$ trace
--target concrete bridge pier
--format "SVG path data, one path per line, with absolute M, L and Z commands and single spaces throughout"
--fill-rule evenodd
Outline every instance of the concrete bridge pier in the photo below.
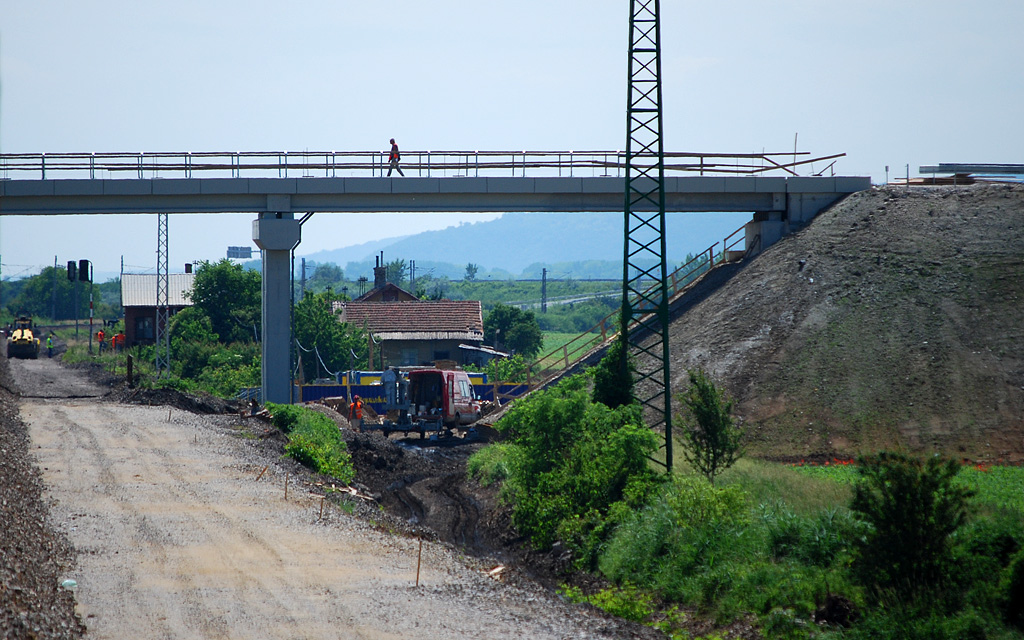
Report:
M 262 346 L 261 386 L 263 401 L 285 404 L 291 403 L 290 365 L 291 317 L 290 309 L 291 297 L 290 269 L 291 265 L 291 252 L 301 241 L 300 222 L 294 218 L 294 213 L 259 213 L 258 219 L 253 221 L 253 240 L 262 252 Z

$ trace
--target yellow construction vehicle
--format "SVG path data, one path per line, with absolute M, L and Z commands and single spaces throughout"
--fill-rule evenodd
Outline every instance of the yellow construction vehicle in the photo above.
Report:
M 40 351 L 40 340 L 34 335 L 31 317 L 22 316 L 16 320 L 14 329 L 7 339 L 7 357 L 28 358 L 37 359 Z

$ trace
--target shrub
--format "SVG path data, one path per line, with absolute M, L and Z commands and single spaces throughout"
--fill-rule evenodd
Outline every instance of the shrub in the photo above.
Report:
M 608 516 L 624 512 L 612 507 L 623 500 L 642 501 L 650 494 L 647 488 L 657 478 L 649 468 L 647 456 L 657 447 L 656 436 L 641 424 L 638 407 L 631 405 L 613 409 L 589 400 L 584 376 L 573 376 L 551 389 L 518 401 L 497 426 L 511 437 L 504 456 L 508 477 L 503 490 L 513 506 L 513 523 L 538 548 L 547 548 L 561 535 L 570 536 L 565 542 L 578 553 L 582 563 L 590 562 L 608 530 Z
M 508 477 L 509 473 L 508 459 L 510 454 L 510 445 L 498 443 L 484 448 L 471 455 L 467 463 L 467 471 L 470 476 L 476 478 L 482 486 L 487 486 L 495 482 L 502 482 Z
M 1004 571 L 1000 584 L 1000 590 L 1002 597 L 1003 611 L 1007 622 L 1020 629 L 1024 630 L 1024 550 L 1020 550 L 1014 557 Z
M 627 582 L 656 589 L 671 599 L 711 602 L 729 588 L 732 579 L 728 571 L 719 570 L 728 559 L 745 555 L 743 534 L 749 521 L 745 495 L 738 487 L 716 488 L 701 478 L 676 476 L 672 482 L 664 485 L 650 506 L 630 515 L 612 535 L 599 562 L 600 570 L 612 580 L 621 583 Z
M 593 371 L 594 385 L 592 395 L 593 401 L 601 403 L 612 408 L 630 404 L 634 401 L 633 396 L 633 375 L 635 371 L 635 365 L 629 355 L 625 340 L 621 337 L 612 343 L 605 356 Z
M 771 557 L 777 560 L 792 558 L 806 565 L 826 568 L 832 565 L 837 557 L 848 550 L 851 541 L 859 532 L 851 513 L 847 509 L 827 508 L 810 517 L 795 514 L 784 505 L 780 504 L 772 507 L 761 506 L 768 547 Z
M 690 387 L 679 397 L 687 411 L 688 419 L 684 421 L 684 458 L 713 484 L 715 476 L 731 466 L 742 455 L 741 442 L 744 433 L 735 424 L 730 414 L 733 404 L 702 370 L 689 370 Z
M 994 633 L 992 621 L 985 615 L 974 610 L 969 610 L 952 615 L 947 615 L 914 607 L 897 606 L 890 608 L 883 608 L 872 612 L 862 621 L 844 633 L 843 638 L 847 640 L 983 640 L 1000 636 Z
M 267 402 L 264 406 L 270 414 L 272 424 L 286 434 L 291 433 L 303 415 L 309 411 L 296 405 L 279 404 Z
M 860 457 L 858 470 L 862 479 L 855 486 L 851 507 L 857 517 L 868 526 L 868 531 L 855 543 L 854 574 L 874 602 L 889 601 L 907 603 L 941 594 L 950 581 L 952 535 L 964 524 L 967 514 L 967 501 L 973 492 L 953 482 L 960 468 L 954 460 L 944 461 L 932 456 L 925 463 L 901 454 L 884 452 L 877 455 Z
M 271 412 L 272 422 L 288 434 L 288 442 L 285 447 L 286 454 L 318 473 L 330 476 L 346 484 L 354 479 L 355 473 L 346 445 L 337 426 L 331 419 L 314 411 L 291 405 L 277 405 L 268 403 L 268 408 Z
M 654 612 L 653 599 L 651 595 L 629 584 L 619 588 L 603 589 L 590 596 L 585 596 L 579 588 L 568 586 L 561 590 L 562 595 L 573 602 L 585 602 L 599 608 L 612 615 L 637 622 L 643 622 Z

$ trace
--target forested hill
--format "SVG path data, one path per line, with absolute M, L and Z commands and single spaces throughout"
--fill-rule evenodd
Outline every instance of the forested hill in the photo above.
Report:
M 602 261 L 621 262 L 623 246 L 623 214 L 579 214 L 511 213 L 487 222 L 463 224 L 436 231 L 430 231 L 390 241 L 386 240 L 303 256 L 309 261 L 321 263 L 331 262 L 346 268 L 346 274 L 352 276 L 353 263 L 372 264 L 374 255 L 383 250 L 387 261 L 396 259 L 415 260 L 419 266 L 428 263 L 450 263 L 461 271 L 467 263 L 477 264 L 484 270 L 504 270 L 517 277 L 532 265 L 550 265 L 569 262 Z M 750 214 L 679 213 L 667 215 L 667 235 L 669 260 L 679 262 L 689 253 L 698 253 L 733 232 L 750 219 Z

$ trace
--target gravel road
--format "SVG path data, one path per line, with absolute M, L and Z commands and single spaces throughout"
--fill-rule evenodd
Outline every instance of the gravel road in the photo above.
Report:
M 89 638 L 569 638 L 628 637 L 619 622 L 565 602 L 521 576 L 504 583 L 487 575 L 493 564 L 461 555 L 452 545 L 423 542 L 419 587 L 415 587 L 419 540 L 389 532 L 379 524 L 351 515 L 328 503 L 321 518 L 319 497 L 292 479 L 285 499 L 286 467 L 264 457 L 234 416 L 203 416 L 164 406 L 123 405 L 100 399 L 106 390 L 91 384 L 82 373 L 60 367 L 54 360 L 11 361 L 9 365 L 21 393 L 20 412 L 31 439 L 30 449 L 42 474 L 51 523 L 75 546 L 78 562 L 62 576 L 76 581 L 75 600 Z

